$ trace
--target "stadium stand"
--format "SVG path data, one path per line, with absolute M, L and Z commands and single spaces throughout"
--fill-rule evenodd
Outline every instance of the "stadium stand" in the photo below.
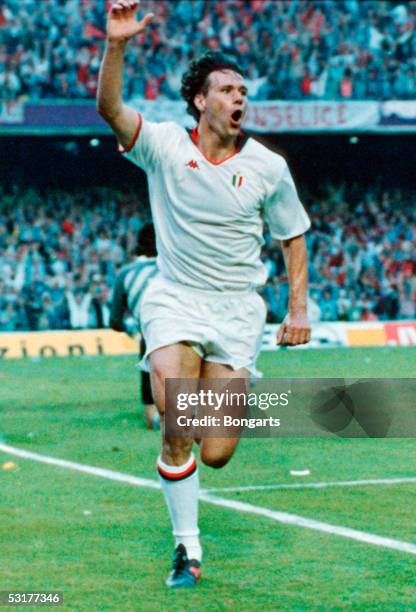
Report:
M 411 99 L 416 97 L 416 3 L 347 0 L 335 2 L 314 1 L 234 0 L 213 3 L 202 0 L 143 0 L 142 11 L 154 11 L 156 18 L 149 35 L 140 36 L 128 47 L 126 59 L 126 97 L 177 99 L 180 77 L 189 60 L 207 48 L 220 49 L 232 53 L 248 77 L 249 94 L 252 99 L 369 99 L 374 100 Z M 96 90 L 100 58 L 104 44 L 105 16 L 102 0 L 2 0 L 0 4 L 0 86 L 4 99 L 15 99 L 21 95 L 32 99 L 55 98 L 94 98 Z
M 15 188 L 0 191 L 0 331 L 95 328 L 108 326 L 108 305 L 117 270 L 132 258 L 138 230 L 149 218 L 148 208 L 138 201 L 134 191 L 101 187 L 72 191 Z M 322 321 L 391 320 L 416 317 L 416 194 L 397 190 L 378 192 L 367 189 L 361 201 L 353 206 L 343 190 L 332 185 L 325 197 L 309 206 L 314 228 L 307 236 L 310 255 L 310 277 L 311 297 Z M 268 305 L 268 322 L 279 322 L 286 312 L 287 284 L 281 251 L 267 233 L 263 256 L 269 272 L 269 280 L 262 291 Z

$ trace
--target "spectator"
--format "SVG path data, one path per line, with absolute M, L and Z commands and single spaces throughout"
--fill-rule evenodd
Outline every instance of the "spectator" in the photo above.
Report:
M 339 91 L 341 98 L 353 98 L 353 89 L 352 72 L 350 68 L 346 68 L 342 79 L 340 83 L 340 91 Z
M 332 321 L 337 320 L 337 301 L 332 288 L 328 287 L 323 290 L 318 303 L 321 313 L 321 321 Z
M 92 299 L 92 295 L 89 293 L 84 293 L 78 289 L 74 292 L 71 290 L 66 293 L 69 312 L 69 320 L 71 329 L 85 329 L 90 327 L 90 308 Z

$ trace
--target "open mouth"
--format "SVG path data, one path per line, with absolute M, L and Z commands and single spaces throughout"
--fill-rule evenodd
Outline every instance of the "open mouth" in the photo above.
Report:
M 241 110 L 237 109 L 239 110 L 235 110 L 231 115 L 231 123 L 236 126 L 240 124 L 242 117 L 243 114 Z

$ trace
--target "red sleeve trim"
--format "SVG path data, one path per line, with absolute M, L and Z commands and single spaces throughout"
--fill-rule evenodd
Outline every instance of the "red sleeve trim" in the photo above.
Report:
M 122 148 L 120 144 L 119 143 L 117 148 L 118 152 L 124 154 L 130 152 L 131 150 L 134 146 L 140 133 L 142 125 L 142 117 L 140 113 L 136 113 L 138 114 L 138 124 L 134 135 L 132 140 L 129 144 L 125 149 Z

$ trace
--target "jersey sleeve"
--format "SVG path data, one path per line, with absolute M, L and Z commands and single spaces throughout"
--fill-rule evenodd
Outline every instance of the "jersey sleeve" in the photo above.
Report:
M 159 123 L 151 122 L 145 119 L 138 112 L 138 122 L 136 132 L 129 146 L 124 149 L 119 145 L 118 151 L 132 162 L 147 172 L 152 172 L 161 160 L 163 150 L 170 138 L 174 124 L 169 122 Z
M 280 178 L 271 183 L 271 187 L 264 204 L 264 216 L 269 226 L 272 237 L 279 240 L 286 240 L 303 234 L 309 229 L 311 224 L 308 216 L 302 204 L 299 199 L 294 182 L 286 162 L 283 159 L 283 168 L 280 173 Z

